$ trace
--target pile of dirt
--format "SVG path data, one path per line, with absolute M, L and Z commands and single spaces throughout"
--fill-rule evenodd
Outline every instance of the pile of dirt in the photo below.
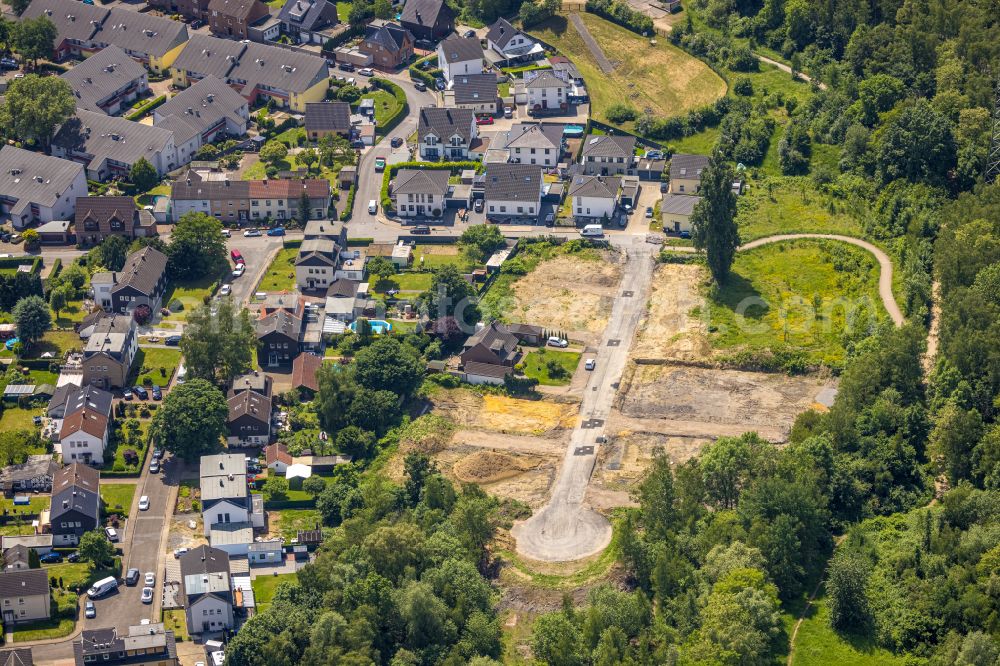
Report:
M 578 411 L 576 404 L 562 404 L 546 400 L 530 400 L 511 398 L 499 395 L 485 395 L 476 423 L 477 426 L 505 433 L 518 433 L 541 434 L 557 429 L 572 427 Z
M 515 456 L 504 453 L 489 451 L 478 451 L 464 457 L 453 465 L 453 472 L 456 477 L 463 482 L 488 483 L 498 481 L 518 475 L 537 466 L 539 461 L 526 456 Z

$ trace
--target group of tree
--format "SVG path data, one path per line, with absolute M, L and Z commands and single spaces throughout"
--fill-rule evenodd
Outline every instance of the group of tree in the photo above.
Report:
M 19 272 L 0 274 L 0 310 L 8 312 L 12 311 L 18 301 L 29 296 L 43 296 L 43 289 L 41 279 L 37 272 Z
M 219 270 L 227 265 L 227 252 L 224 238 L 221 233 L 222 226 L 219 220 L 207 214 L 195 212 L 184 213 L 173 229 L 169 245 L 165 246 L 169 261 L 168 268 L 171 279 L 196 279 L 217 274 Z
M 186 327 L 180 344 L 189 377 L 203 379 L 221 386 L 231 382 L 233 378 L 250 370 L 253 357 L 253 351 L 257 341 L 254 328 L 247 310 L 238 306 L 232 299 L 225 298 L 216 304 L 199 306 L 192 312 L 188 314 Z
M 196 460 L 201 456 L 216 451 L 225 432 L 228 415 L 228 407 L 225 395 L 218 387 L 204 379 L 193 379 L 175 387 L 167 394 L 159 409 L 155 412 L 150 428 L 151 440 L 159 447 L 175 454 L 189 462 Z

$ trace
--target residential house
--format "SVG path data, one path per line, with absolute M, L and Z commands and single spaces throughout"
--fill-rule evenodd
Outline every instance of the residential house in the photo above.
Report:
M 391 261 L 396 268 L 400 269 L 404 269 L 411 265 L 414 257 L 412 247 L 402 240 L 395 243 L 372 243 L 368 246 L 367 251 L 369 257 L 381 256 Z
M 166 288 L 166 273 L 167 257 L 155 248 L 147 246 L 128 255 L 121 271 L 96 274 L 92 279 L 95 301 L 108 312 L 119 314 L 131 313 L 140 305 L 147 305 L 154 314 L 161 308 L 163 294 Z
M 322 178 L 265 180 L 249 180 L 250 215 L 252 220 L 267 219 L 280 221 L 295 219 L 299 221 L 326 217 L 332 201 L 330 181 Z M 304 200 L 308 200 L 308 207 L 304 215 L 300 208 Z
M 617 176 L 592 176 L 576 175 L 572 179 L 568 194 L 572 201 L 572 212 L 575 218 L 590 221 L 597 219 L 608 221 L 613 218 L 618 206 L 622 185 L 622 179 Z
M 127 635 L 120 635 L 115 627 L 83 630 L 78 640 L 73 640 L 74 662 L 76 666 L 98 663 L 111 665 L 146 666 L 176 666 L 180 663 L 178 659 L 174 631 L 166 630 L 163 623 L 147 623 L 129 626 Z
M 88 409 L 102 414 L 110 418 L 113 405 L 113 395 L 109 392 L 93 386 L 82 386 L 72 383 L 66 383 L 58 387 L 49 402 L 46 411 L 46 417 L 55 420 L 60 420 L 82 409 Z
M 464 378 L 466 382 L 476 385 L 484 384 L 503 385 L 507 377 L 513 375 L 513 369 L 509 366 L 500 365 L 470 361 L 463 366 Z
M 517 361 L 520 355 L 518 348 L 518 339 L 506 326 L 496 321 L 492 321 L 478 330 L 465 341 L 460 357 L 462 364 L 477 363 L 505 366 L 513 366 Z
M 75 115 L 62 125 L 52 141 L 52 152 L 55 157 L 61 157 L 84 164 L 88 180 L 105 181 L 117 178 L 128 178 L 132 166 L 141 159 L 146 159 L 160 176 L 164 175 L 178 166 L 173 132 L 166 129 L 82 109 L 78 109 Z
M 300 347 L 302 324 L 301 318 L 284 310 L 279 310 L 257 321 L 255 325 L 259 348 L 258 357 L 263 365 L 274 367 L 284 365 L 289 366 L 299 352 Z
M 55 220 L 40 225 L 34 229 L 39 234 L 39 243 L 45 245 L 49 244 L 58 245 L 66 245 L 71 243 L 72 234 L 71 229 L 72 223 L 67 220 Z
M 30 648 L 14 648 L 7 650 L 0 651 L 0 666 L 34 666 L 32 649 Z
M 399 217 L 440 217 L 445 209 L 447 196 L 450 190 L 449 181 L 451 172 L 441 169 L 400 169 L 393 183 L 392 194 L 394 207 Z
M 707 156 L 692 154 L 675 154 L 671 157 L 669 174 L 670 178 L 669 187 L 669 194 L 684 194 L 693 195 L 698 193 L 700 189 L 702 172 L 708 166 L 709 160 Z
M 181 14 L 185 19 L 207 21 L 207 16 L 209 0 L 147 0 L 147 4 L 152 8 L 157 9 L 167 14 Z
M 326 239 L 334 241 L 342 249 L 347 247 L 347 232 L 345 224 L 332 220 L 319 219 L 310 221 L 304 226 L 303 235 L 304 240 Z
M 100 524 L 101 497 L 99 493 L 100 473 L 95 469 L 80 463 L 71 463 L 56 472 L 54 476 L 49 514 L 54 547 L 76 546 L 82 535 L 97 528 Z
M 321 289 L 325 291 L 330 284 L 334 282 L 339 260 L 340 247 L 332 240 L 303 240 L 295 261 L 296 283 L 300 289 L 305 291 Z
M 483 65 L 484 53 L 479 39 L 474 37 L 468 38 L 453 35 L 439 42 L 437 47 L 438 65 L 445 80 L 451 83 L 458 75 L 475 75 L 483 73 Z
M 100 5 L 67 5 L 64 0 L 33 0 L 21 18 L 46 17 L 54 23 L 57 33 L 54 43 L 54 57 L 57 61 L 69 57 L 83 59 L 111 45 L 118 47 L 129 56 L 158 73 L 167 70 L 188 39 L 188 30 L 184 23 L 150 13 L 140 12 L 124 7 L 105 8 Z
M 59 466 L 53 461 L 51 456 L 46 454 L 29 455 L 24 463 L 9 465 L 0 470 L 0 489 L 5 495 L 10 496 L 16 493 L 50 492 L 52 485 L 53 477 Z
M 568 108 L 568 98 L 569 84 L 549 69 L 526 73 L 525 80 L 525 89 L 527 97 L 527 107 L 529 114 L 536 115 L 551 113 L 565 113 Z
M 324 102 L 307 104 L 305 111 L 305 127 L 307 136 L 310 141 L 316 141 L 328 135 L 338 135 L 348 139 L 351 135 L 352 125 L 350 120 L 351 114 L 351 109 L 349 104 L 345 102 Z
M 678 233 L 682 231 L 690 232 L 691 228 L 690 218 L 697 203 L 702 199 L 698 196 L 666 193 L 662 198 L 660 210 L 662 224 L 665 231 Z
M 454 31 L 454 12 L 445 0 L 407 0 L 400 17 L 400 23 L 402 27 L 410 32 L 416 40 L 433 41 L 442 39 Z
M 22 546 L 34 551 L 40 556 L 52 551 L 53 545 L 53 538 L 51 533 L 47 534 L 37 534 L 13 536 L 4 536 L 0 537 L 0 550 L 5 551 L 10 548 Z
M 204 180 L 194 171 L 188 171 L 185 177 L 173 181 L 171 188 L 171 201 L 174 219 L 178 219 L 188 212 L 199 212 L 214 216 L 226 226 L 243 225 L 250 217 L 250 181 L 242 180 Z
M 488 48 L 491 52 L 488 57 L 499 65 L 536 60 L 544 56 L 544 48 L 529 36 L 513 27 L 506 19 L 501 17 L 491 25 L 486 37 Z
M 636 140 L 634 136 L 628 135 L 590 135 L 585 139 L 581 154 L 581 164 L 585 175 L 618 175 L 631 174 L 633 167 L 634 155 Z
M 265 464 L 268 469 L 279 475 L 284 475 L 288 466 L 292 464 L 293 459 L 285 444 L 278 442 L 264 447 Z
M 486 166 L 484 181 L 484 196 L 486 204 L 487 218 L 535 217 L 540 213 L 542 185 L 542 166 L 520 163 L 491 163 Z
M 270 439 L 271 411 L 271 399 L 252 391 L 244 391 L 228 399 L 227 441 L 230 446 L 238 446 L 242 447 L 266 445 Z
M 496 76 L 492 73 L 482 74 L 458 75 L 453 79 L 444 93 L 444 102 L 446 107 L 451 108 L 469 109 L 478 114 L 496 115 L 500 107 L 500 101 Z
M 0 605 L 4 627 L 8 632 L 14 625 L 50 619 L 50 591 L 47 571 L 43 569 L 13 569 L 0 572 Z
M 133 317 L 127 314 L 114 314 L 100 320 L 96 325 L 84 348 L 82 364 L 83 368 L 83 383 L 105 389 L 120 388 L 126 386 L 133 360 L 137 351 L 137 342 L 136 323 Z
M 76 202 L 76 215 L 75 230 L 78 243 L 90 245 L 98 244 L 108 237 L 114 235 L 121 236 L 127 240 L 156 235 L 156 222 L 149 211 L 139 209 L 134 198 L 127 196 L 95 196 L 78 198 Z
M 348 323 L 352 321 L 363 313 L 367 302 L 367 292 L 366 285 L 358 281 L 345 278 L 340 278 L 333 281 L 326 291 L 326 301 L 324 310 L 326 318 Z
M 260 0 L 209 0 L 208 7 L 208 22 L 212 34 L 221 37 L 237 39 L 248 39 L 250 35 L 248 31 L 250 26 L 256 23 L 261 19 L 269 16 L 268 6 Z
M 76 202 L 79 197 L 87 196 L 87 179 L 84 168 L 75 162 L 48 156 L 6 144 L 0 150 L 0 221 L 8 217 L 14 228 L 20 230 L 35 222 L 46 222 L 71 219 L 74 215 Z
M 359 50 L 372 58 L 372 66 L 385 70 L 395 70 L 408 61 L 413 55 L 414 38 L 410 32 L 398 24 L 377 20 L 371 22 L 366 28 Z
M 110 115 L 116 115 L 129 108 L 134 101 L 149 92 L 148 77 L 147 70 L 118 47 L 113 45 L 105 48 L 70 69 L 60 77 L 72 86 L 78 108 Z
M 323 363 L 322 357 L 311 353 L 303 353 L 295 358 L 292 365 L 292 389 L 297 391 L 302 398 L 311 399 L 319 390 L 317 374 Z
M 180 559 L 180 575 L 188 632 L 194 634 L 223 631 L 234 627 L 233 599 L 229 559 L 229 555 L 220 549 L 202 545 L 182 555 Z
M 264 397 L 271 397 L 272 393 L 272 380 L 270 376 L 263 372 L 255 370 L 253 372 L 245 374 L 235 378 L 228 393 L 228 397 L 232 397 L 246 391 L 253 391 Z
M 221 79 L 209 74 L 187 89 L 176 94 L 152 112 L 154 125 L 173 132 L 177 166 L 189 163 L 202 146 L 228 137 L 242 137 L 248 132 L 249 110 L 247 100 Z
M 328 37 L 324 32 L 337 25 L 339 20 L 336 3 L 332 0 L 287 0 L 278 15 L 282 32 L 296 39 L 302 44 L 323 44 Z
M 367 261 L 367 251 L 356 249 L 341 252 L 341 263 L 335 275 L 336 280 L 344 279 L 361 283 L 364 280 Z
M 470 145 L 478 135 L 474 112 L 468 109 L 424 108 L 419 111 L 418 128 L 418 136 L 419 152 L 421 159 L 428 161 L 447 160 L 463 160 L 468 158 Z
M 23 544 L 15 544 L 15 545 L 3 550 L 2 561 L 3 571 L 30 569 L 31 555 L 31 549 Z
M 666 166 L 666 161 L 662 159 L 655 159 L 643 157 L 636 160 L 636 174 L 640 180 L 647 181 L 660 181 Z
M 242 454 L 228 453 L 202 456 L 200 463 L 200 486 L 204 535 L 209 536 L 216 525 L 230 523 L 250 523 L 252 519 L 252 503 L 247 481 L 246 457 Z
M 99 411 L 84 408 L 71 413 L 62 419 L 57 450 L 64 462 L 78 462 L 101 465 L 104 463 L 104 452 L 108 445 L 111 420 Z
M 247 557 L 250 566 L 273 565 L 281 565 L 284 561 L 284 553 L 283 540 L 279 538 L 269 540 L 259 541 L 249 544 Z
M 238 42 L 196 34 L 183 49 L 171 67 L 173 82 L 179 87 L 186 87 L 209 75 L 215 76 L 234 88 L 251 104 L 273 100 L 276 105 L 300 113 L 304 112 L 306 103 L 323 101 L 329 89 L 329 68 L 326 59 L 307 53 L 285 49 L 274 46 L 243 41 Z
M 505 147 L 509 155 L 509 161 L 524 164 L 537 164 L 549 169 L 555 169 L 559 163 L 562 150 L 562 126 L 553 124 L 525 123 L 516 123 L 506 134 L 506 142 Z

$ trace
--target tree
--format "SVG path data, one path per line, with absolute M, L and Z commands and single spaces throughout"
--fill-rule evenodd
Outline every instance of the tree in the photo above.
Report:
M 84 268 L 78 262 L 74 262 L 63 269 L 57 277 L 61 284 L 71 287 L 71 295 L 69 301 L 79 297 L 88 277 Z
M 379 19 L 392 19 L 394 13 L 392 4 L 390 0 L 375 0 L 373 7 L 375 17 Z
M 696 249 L 706 251 L 707 262 L 714 280 L 721 284 L 726 282 L 735 254 L 740 242 L 738 228 L 735 221 L 736 209 L 736 197 L 732 190 L 733 173 L 730 167 L 716 154 L 711 157 L 707 167 L 703 170 L 700 191 L 701 200 L 697 203 L 691 217 L 692 235 Z
M 310 218 L 310 199 L 308 194 L 304 189 L 300 197 L 298 212 L 299 214 L 299 220 L 303 227 L 307 224 Z
M 36 229 L 26 229 L 22 234 L 23 243 L 26 250 L 33 251 L 37 249 L 40 243 L 40 235 Z
M 844 551 L 836 554 L 832 559 L 828 568 L 825 586 L 829 602 L 831 627 L 841 631 L 863 630 L 869 625 L 871 618 L 866 588 L 871 569 L 860 555 Z
M 179 385 L 166 395 L 161 406 L 156 412 L 150 428 L 151 436 L 158 446 L 191 461 L 216 449 L 226 429 L 228 407 L 225 396 L 219 389 L 203 379 L 196 378 Z
M 168 249 L 169 267 L 172 278 L 179 279 L 195 279 L 213 274 L 227 263 L 227 251 L 221 231 L 222 226 L 219 220 L 206 214 L 197 212 L 190 212 L 183 215 L 173 229 Z
M 353 364 L 355 378 L 360 386 L 373 390 L 388 390 L 405 397 L 413 393 L 422 381 L 424 367 L 418 354 L 411 346 L 402 344 L 396 337 L 382 336 L 373 343 L 358 353 Z
M 637 492 L 643 524 L 653 537 L 663 541 L 671 531 L 676 531 L 677 512 L 674 505 L 675 497 L 670 459 L 660 451 L 653 458 L 653 463 Z
M 505 246 L 506 242 L 497 226 L 490 224 L 481 224 L 468 227 L 460 236 L 459 243 L 473 261 L 479 263 L 484 261 L 495 252 Z
M 110 271 L 119 271 L 123 268 L 128 255 L 129 245 L 128 241 L 122 236 L 113 234 L 106 237 L 98 247 L 101 265 Z
M 28 74 L 24 78 L 11 82 L 5 95 L 4 102 L 0 107 L 0 127 L 4 127 L 14 136 L 26 141 L 37 141 L 43 148 L 48 149 L 56 128 L 66 122 L 75 112 L 75 98 L 71 87 L 68 82 L 58 77 L 40 77 L 34 74 Z
M 91 563 L 91 568 L 95 569 L 110 562 L 114 557 L 115 550 L 113 545 L 108 539 L 102 530 L 96 529 L 82 535 L 79 542 L 78 551 L 82 559 Z
M 947 184 L 948 173 L 956 166 L 957 150 L 949 120 L 937 113 L 926 99 L 920 99 L 908 105 L 883 127 L 875 148 L 877 173 L 883 185 L 897 178 L 939 186 Z
M 32 69 L 37 68 L 37 59 L 51 57 L 55 49 L 55 41 L 58 31 L 53 21 L 43 14 L 35 19 L 23 19 L 18 23 L 14 33 L 14 49 L 27 60 L 32 61 Z
M 327 483 L 322 477 L 314 475 L 304 480 L 301 488 L 307 493 L 313 497 L 316 498 L 325 491 Z
M 374 433 L 360 428 L 354 425 L 350 425 L 342 429 L 337 433 L 336 442 L 337 450 L 344 454 L 349 455 L 356 460 L 363 460 L 368 458 L 375 452 L 376 440 Z
M 274 165 L 278 162 L 285 159 L 288 153 L 287 147 L 280 141 L 273 140 L 265 143 L 259 152 L 259 158 L 266 163 Z
M 223 299 L 214 306 L 215 312 L 207 305 L 200 306 L 188 315 L 187 324 L 180 344 L 189 376 L 223 384 L 230 382 L 233 378 L 250 370 L 256 337 L 247 309 L 239 309 L 231 299 Z
M 769 443 L 762 441 L 756 433 L 748 433 L 739 437 L 722 437 L 703 451 L 699 463 L 708 497 L 722 508 L 729 509 L 736 507 L 741 490 L 748 484 L 762 456 L 762 450 L 770 447 Z
M 370 275 L 376 277 L 375 285 L 395 274 L 396 270 L 395 266 L 390 260 L 385 257 L 378 256 L 370 259 L 365 267 Z
M 356 103 L 362 96 L 362 91 L 354 85 L 344 85 L 337 91 L 336 96 L 339 101 L 343 101 L 352 104 Z
M 532 632 L 532 649 L 535 657 L 550 666 L 582 666 L 586 663 L 586 656 L 583 652 L 582 641 L 577 627 L 561 611 L 540 616 L 535 623 Z
M 13 312 L 18 337 L 23 344 L 29 346 L 42 337 L 51 326 L 52 322 L 51 312 L 48 305 L 42 297 L 35 295 L 20 299 L 14 307 Z
M 25 11 L 29 5 L 31 0 L 7 0 L 6 4 L 8 4 L 14 13 L 19 16 Z
M 282 501 L 288 498 L 289 485 L 288 480 L 279 475 L 270 475 L 265 483 L 263 489 L 265 497 L 268 501 Z
M 945 472 L 951 485 L 956 485 L 959 481 L 970 478 L 973 448 L 983 435 L 983 421 L 977 410 L 967 411 L 950 401 L 938 414 L 934 428 L 929 437 L 929 450 L 933 458 L 940 458 L 943 462 Z
M 142 157 L 131 166 L 129 177 L 138 192 L 145 192 L 156 186 L 160 179 L 159 175 L 154 167 L 145 157 Z
M 71 288 L 66 285 L 60 285 L 59 287 L 55 288 L 50 292 L 49 303 L 50 308 L 55 312 L 57 320 L 58 319 L 61 311 L 66 308 L 68 301 L 68 292 Z
M 421 295 L 420 301 L 430 318 L 453 317 L 464 326 L 472 326 L 481 319 L 477 303 L 475 290 L 463 276 L 456 266 L 450 264 L 437 269 L 432 276 L 431 287 Z
M 415 506 L 420 500 L 425 481 L 428 477 L 436 472 L 436 468 L 427 455 L 419 452 L 409 452 L 404 459 L 404 469 L 406 477 L 404 489 L 410 505 Z

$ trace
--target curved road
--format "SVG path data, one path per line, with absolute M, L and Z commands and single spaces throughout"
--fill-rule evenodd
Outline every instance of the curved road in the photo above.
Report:
M 609 414 L 636 330 L 640 324 L 651 285 L 651 246 L 637 235 L 609 235 L 613 243 L 626 253 L 626 263 L 620 285 L 629 289 L 620 291 L 614 302 L 611 317 L 595 355 L 597 362 L 596 370 L 589 379 L 581 403 L 580 418 L 571 436 L 564 460 L 548 503 L 525 521 L 515 524 L 512 530 L 518 553 L 527 558 L 549 562 L 573 561 L 597 554 L 607 547 L 612 537 L 612 529 L 607 519 L 588 506 L 584 500 L 604 436 L 604 424 Z M 776 235 L 754 240 L 740 247 L 739 252 L 777 242 L 802 239 L 836 240 L 860 247 L 875 256 L 880 266 L 879 293 L 885 307 L 896 326 L 902 325 L 904 319 L 892 293 L 892 263 L 887 254 L 871 243 L 853 237 L 831 234 L 806 233 Z M 693 247 L 671 247 L 680 252 L 697 252 Z

